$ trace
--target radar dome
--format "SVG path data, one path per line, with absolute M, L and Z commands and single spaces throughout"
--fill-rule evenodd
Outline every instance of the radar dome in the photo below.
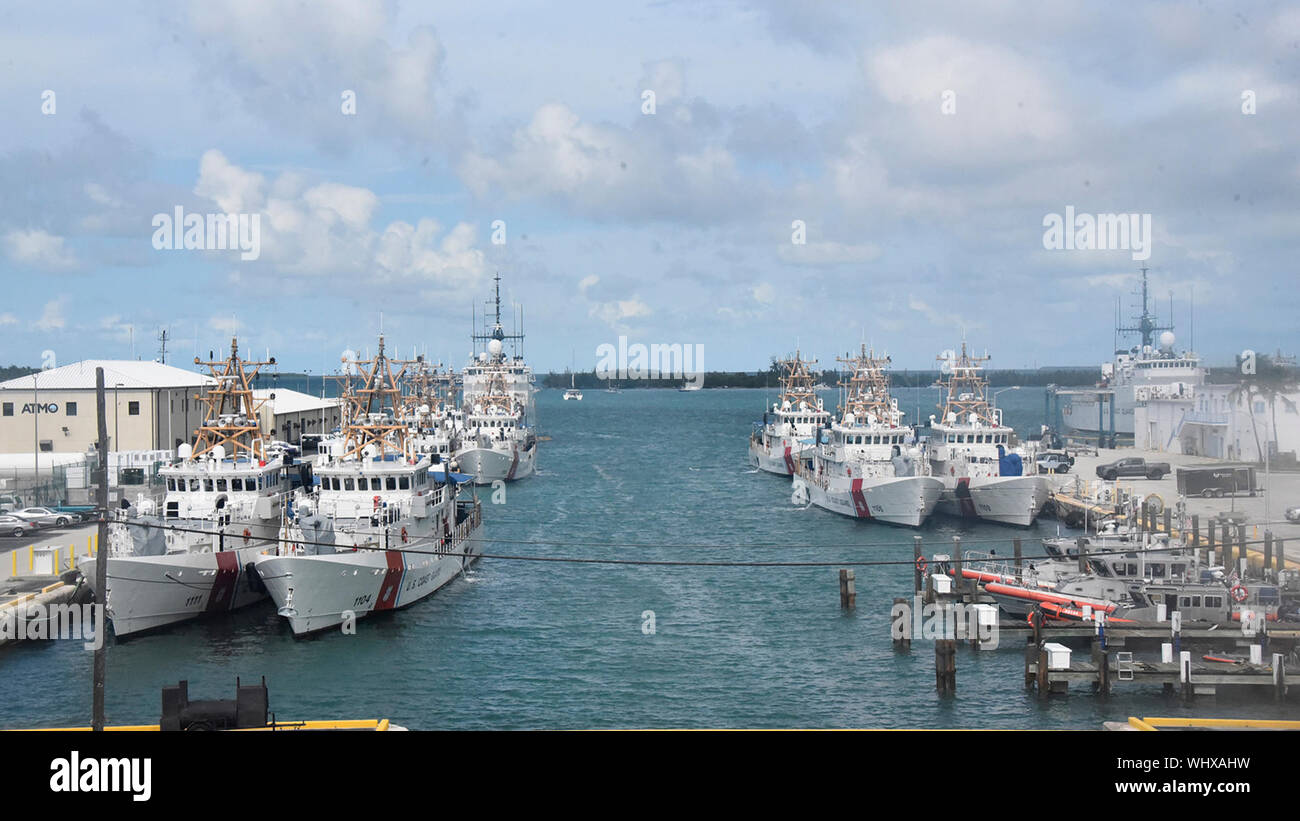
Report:
M 497 356 L 501 354 L 503 346 L 501 340 L 497 339 L 493 339 L 488 342 L 487 348 L 489 353 L 493 356 Z
M 485 352 L 480 352 L 479 357 L 478 356 L 480 362 L 486 362 L 488 358 L 488 354 Z
M 219 462 L 225 459 L 226 454 L 224 446 L 220 445 L 217 445 L 212 448 L 211 452 L 214 459 Z
M 1159 346 L 1161 350 L 1167 352 L 1172 349 L 1175 341 L 1175 335 L 1170 331 L 1165 331 L 1158 337 Z
M 187 460 L 191 457 L 193 450 L 192 446 L 188 443 L 182 443 L 177 449 L 178 459 Z

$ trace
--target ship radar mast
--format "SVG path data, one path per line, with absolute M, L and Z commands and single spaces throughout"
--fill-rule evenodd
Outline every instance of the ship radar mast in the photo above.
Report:
M 251 385 L 262 366 L 275 364 L 274 357 L 262 362 L 242 360 L 239 356 L 237 338 L 232 337 L 230 354 L 227 359 L 218 361 L 203 361 L 195 356 L 194 363 L 208 367 L 216 384 L 204 394 L 199 394 L 194 397 L 206 405 L 205 417 L 196 432 L 195 442 L 189 458 L 196 459 L 214 452 L 218 447 L 228 458 L 237 459 L 242 455 L 253 460 L 265 459 L 266 434 L 261 430 L 259 412 L 267 400 L 254 399 Z
M 1154 347 L 1156 331 L 1173 331 L 1172 316 L 1168 325 L 1159 325 L 1157 319 L 1149 310 L 1149 302 L 1148 267 L 1141 267 L 1142 276 L 1140 290 L 1142 309 L 1135 326 L 1117 326 L 1116 331 L 1120 334 L 1139 334 L 1142 340 L 1141 344 L 1144 349 Z

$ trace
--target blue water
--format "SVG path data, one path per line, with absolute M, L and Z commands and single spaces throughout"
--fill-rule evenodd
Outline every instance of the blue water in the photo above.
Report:
M 1158 689 L 1117 692 L 1105 701 L 1083 690 L 1042 703 L 1023 689 L 1023 645 L 1017 636 L 993 652 L 958 649 L 958 695 L 944 700 L 935 694 L 933 649 L 919 640 L 909 654 L 892 650 L 888 614 L 893 597 L 910 594 L 911 567 L 857 568 L 858 608 L 846 613 L 839 608 L 837 572 L 832 568 L 668 568 L 487 560 L 430 599 L 392 615 L 359 622 L 354 637 L 333 633 L 296 641 L 269 605 L 109 646 L 106 706 L 110 723 L 157 722 L 161 686 L 187 678 L 195 698 L 232 698 L 235 677 L 267 677 L 273 710 L 280 719 L 386 717 L 411 728 L 764 727 L 981 727 L 1098 728 L 1103 720 L 1190 712 Z M 788 480 L 751 472 L 746 463 L 746 436 L 770 393 L 758 390 L 629 390 L 616 394 L 590 390 L 582 403 L 562 402 L 558 390 L 537 397 L 543 432 L 538 476 L 507 486 L 505 504 L 490 505 L 491 490 L 480 490 L 492 554 L 704 560 L 911 560 L 911 532 L 791 506 Z M 44 642 L 0 649 L 0 727 L 89 724 L 91 656 L 79 642 Z M 922 532 L 929 551 L 945 550 L 957 534 L 968 544 L 1025 536 L 1027 554 L 1038 550 L 1032 539 L 1056 533 L 1056 522 L 1044 521 L 1031 531 L 935 518 Z M 1294 708 L 1222 697 L 1190 708 L 1193 713 L 1222 716 L 1296 717 Z M 1041 390 L 1025 389 L 1000 395 L 1009 425 L 1035 430 L 1044 412 Z M 932 413 L 935 391 L 897 391 L 904 410 Z M 656 634 L 642 633 L 643 611 L 654 611 Z

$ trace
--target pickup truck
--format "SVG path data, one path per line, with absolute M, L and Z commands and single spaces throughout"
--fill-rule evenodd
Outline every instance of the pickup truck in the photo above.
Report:
M 1144 477 L 1150 479 L 1160 479 L 1172 471 L 1169 463 L 1159 462 L 1148 462 L 1140 457 L 1131 457 L 1117 460 L 1107 464 L 1099 465 L 1096 469 L 1097 476 L 1106 480 L 1112 480 L 1125 477 Z

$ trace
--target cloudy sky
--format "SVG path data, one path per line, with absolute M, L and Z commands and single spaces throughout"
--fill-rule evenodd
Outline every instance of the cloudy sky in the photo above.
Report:
M 482 303 L 498 270 L 509 299 L 524 306 L 528 356 L 539 369 L 594 366 L 597 346 L 618 341 L 703 344 L 706 369 L 754 369 L 797 345 L 825 361 L 865 339 L 904 367 L 925 367 L 964 336 L 1003 367 L 1098 363 L 1110 353 L 1115 297 L 1129 298 L 1139 265 L 1148 264 L 1163 319 L 1172 293 L 1181 344 L 1190 341 L 1189 302 L 1195 300 L 1195 347 L 1214 363 L 1245 347 L 1296 353 L 1300 211 L 1300 7 L 1282 3 L 1153 2 L 1101 8 L 1072 1 L 844 4 L 838 2 L 470 3 L 226 0 L 159 4 L 126 1 L 5 5 L 0 23 L 0 363 L 38 364 L 47 349 L 62 363 L 95 356 L 156 356 L 158 329 L 169 328 L 177 360 L 224 345 L 231 330 L 290 369 L 333 370 L 343 349 L 371 346 L 380 324 L 400 351 L 420 350 L 459 366 L 470 349 L 471 306 Z M 1153 234 L 1145 264 L 1130 250 L 1045 249 L 1044 218 L 1070 207 L 1080 214 L 1150 214 Z M 182 213 L 258 215 L 258 258 L 223 249 L 157 250 L 154 219 Z

